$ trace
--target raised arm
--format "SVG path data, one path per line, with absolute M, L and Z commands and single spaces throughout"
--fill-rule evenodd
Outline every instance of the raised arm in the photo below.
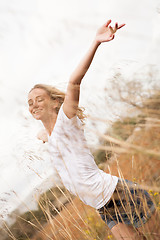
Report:
M 72 74 L 69 81 L 66 95 L 63 106 L 63 110 L 67 116 L 68 118 L 72 118 L 76 113 L 79 101 L 80 87 L 81 82 L 84 76 L 89 68 L 97 49 L 102 42 L 107 42 L 113 40 L 115 35 L 116 31 L 124 26 L 125 24 L 118 25 L 118 23 L 116 23 L 114 27 L 110 27 L 111 21 L 112 20 L 108 20 L 104 25 L 99 28 L 96 34 L 95 38 L 86 54 L 82 60 L 80 62 L 77 67 Z

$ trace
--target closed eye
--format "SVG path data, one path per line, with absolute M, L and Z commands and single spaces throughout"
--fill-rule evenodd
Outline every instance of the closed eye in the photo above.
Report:
M 28 102 L 28 105 L 31 106 L 33 105 L 33 102 Z
M 44 101 L 44 99 L 39 99 L 36 101 L 40 102 Z
M 44 98 L 38 97 L 37 96 L 37 101 L 40 102 L 44 101 Z
M 37 96 L 35 100 L 37 102 L 41 102 L 45 100 L 43 97 L 39 96 Z M 33 105 L 33 100 L 31 99 L 28 100 L 28 105 L 31 106 Z

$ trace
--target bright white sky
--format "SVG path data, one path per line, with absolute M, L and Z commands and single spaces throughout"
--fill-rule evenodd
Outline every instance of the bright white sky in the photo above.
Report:
M 36 83 L 41 82 L 51 84 L 63 89 L 65 89 L 68 79 L 72 71 L 89 46 L 94 36 L 96 29 L 109 18 L 120 23 L 126 23 L 126 27 L 120 30 L 113 42 L 100 46 L 92 65 L 84 80 L 82 87 L 81 105 L 87 106 L 90 114 L 94 113 L 95 109 L 99 109 L 98 116 L 106 116 L 106 119 L 112 119 L 112 113 L 108 111 L 107 116 L 103 104 L 99 108 L 96 104 L 100 101 L 100 94 L 106 83 L 107 78 L 109 79 L 113 73 L 113 69 L 117 66 L 125 76 L 129 76 L 142 69 L 147 64 L 158 66 L 160 62 L 160 2 L 157 0 L 137 0 L 133 1 L 123 0 L 23 0 L 0 0 L 0 64 L 1 68 L 0 75 L 0 104 L 1 110 L 0 129 L 1 135 L 0 144 L 1 150 L 0 167 L 1 175 L 0 190 L 1 198 L 0 202 L 1 212 L 4 215 L 9 212 L 26 198 L 33 188 L 36 189 L 53 171 L 49 166 L 49 161 L 45 153 L 43 157 L 44 146 L 36 140 L 36 134 L 41 125 L 34 122 L 27 111 L 27 105 L 26 103 L 28 90 Z M 34 159 L 29 159 L 29 155 L 32 150 L 32 155 L 41 156 L 41 160 Z M 17 192 L 18 198 L 14 195 L 13 191 Z M 7 200 L 6 205 L 2 200 Z M 92 101 L 92 105 L 88 103 Z

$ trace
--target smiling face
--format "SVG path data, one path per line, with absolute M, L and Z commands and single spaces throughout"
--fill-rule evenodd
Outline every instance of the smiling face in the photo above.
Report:
M 29 110 L 32 115 L 36 120 L 40 120 L 42 121 L 48 118 L 50 118 L 50 115 L 51 117 L 56 106 L 55 101 L 53 101 L 45 90 L 40 88 L 34 88 L 28 95 L 28 100 Z

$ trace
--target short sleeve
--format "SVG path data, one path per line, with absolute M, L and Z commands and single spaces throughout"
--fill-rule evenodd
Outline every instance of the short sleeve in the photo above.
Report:
M 57 119 L 57 122 L 60 122 L 65 125 L 67 124 L 68 128 L 70 125 L 70 127 L 75 126 L 81 127 L 82 126 L 82 122 L 78 117 L 76 114 L 73 118 L 68 118 L 64 112 L 63 109 L 63 103 L 59 111 Z

